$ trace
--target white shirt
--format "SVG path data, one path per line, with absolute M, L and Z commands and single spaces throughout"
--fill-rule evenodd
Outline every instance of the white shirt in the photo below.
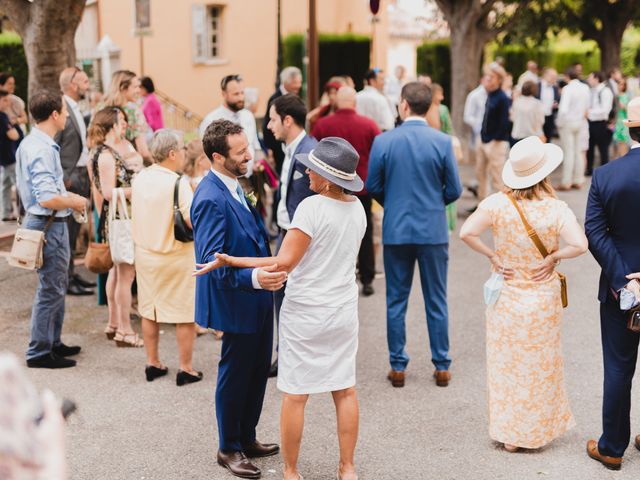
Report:
M 301 141 L 306 135 L 305 130 L 302 130 L 298 136 L 289 144 L 283 147 L 285 154 L 282 167 L 280 179 L 281 185 L 280 193 L 281 195 L 277 210 L 277 223 L 280 228 L 287 230 L 290 228 L 291 219 L 289 217 L 288 211 L 286 207 L 287 191 L 290 171 L 293 155 Z
M 588 112 L 588 121 L 607 121 L 613 104 L 613 94 L 612 90 L 602 83 L 591 89 L 591 107 Z
M 224 119 L 240 125 L 243 129 L 247 137 L 249 144 L 249 149 L 252 158 L 247 165 L 249 169 L 245 177 L 250 177 L 253 171 L 253 165 L 255 156 L 255 152 L 261 148 L 258 138 L 255 119 L 252 113 L 248 109 L 243 109 L 236 112 L 231 110 L 224 104 L 207 114 L 201 123 L 199 129 L 200 138 L 203 138 L 206 128 L 214 121 Z
M 415 115 L 414 116 L 410 116 L 404 119 L 404 122 L 413 121 L 420 121 L 426 123 L 427 123 L 426 118 Z
M 384 93 L 385 95 L 394 107 L 399 105 L 401 97 L 401 91 L 403 86 L 403 82 L 394 75 L 388 75 L 385 80 Z
M 564 126 L 581 126 L 585 118 L 590 105 L 590 90 L 588 86 L 577 79 L 573 79 L 562 90 L 557 119 L 557 124 L 559 127 Z
M 553 113 L 553 105 L 555 101 L 554 87 L 546 82 L 545 80 L 542 80 L 540 84 L 540 99 L 542 102 L 545 116 L 551 116 Z
M 83 167 L 88 164 L 89 156 L 89 152 L 86 139 L 87 135 L 86 126 L 82 113 L 77 102 L 70 97 L 64 94 L 64 98 L 67 102 L 71 108 L 71 112 L 68 113 L 74 116 L 80 130 L 80 135 L 82 143 L 83 148 L 80 156 L 76 164 L 77 167 Z
M 300 230 L 312 239 L 310 245 L 297 266 L 290 274 L 286 289 L 286 299 L 303 305 L 318 305 L 319 298 L 326 307 L 336 307 L 358 300 L 358 288 L 355 275 L 356 260 L 367 225 L 364 209 L 360 201 L 345 202 L 321 195 L 313 195 L 303 200 L 296 209 L 291 228 Z
M 463 117 L 464 123 L 470 127 L 475 135 L 479 135 L 481 131 L 488 94 L 484 86 L 480 85 L 469 93 L 466 99 L 465 104 Z
M 513 123 L 512 136 L 515 139 L 522 139 L 531 136 L 539 136 L 543 135 L 543 126 L 545 118 L 542 102 L 533 96 L 525 96 L 521 95 L 514 101 L 511 112 L 511 118 Z
M 367 85 L 364 89 L 357 93 L 356 98 L 357 103 L 356 108 L 357 113 L 368 117 L 375 121 L 378 126 L 382 131 L 394 129 L 394 118 L 387 98 L 374 87 Z
M 238 202 L 242 203 L 238 195 L 237 191 L 239 184 L 238 180 L 223 174 L 211 168 L 211 172 L 219 178 L 229 190 L 233 198 Z M 258 268 L 252 270 L 252 285 L 254 289 L 262 289 L 258 280 Z

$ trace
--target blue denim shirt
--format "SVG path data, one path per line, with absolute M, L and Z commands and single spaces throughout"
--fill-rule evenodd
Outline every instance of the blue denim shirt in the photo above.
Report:
M 39 204 L 59 195 L 66 196 L 67 192 L 64 183 L 59 151 L 60 149 L 53 139 L 36 127 L 34 127 L 21 143 L 16 153 L 17 164 L 16 175 L 17 188 L 22 203 L 26 212 L 37 215 L 51 215 L 52 210 L 43 207 Z M 70 213 L 70 209 L 63 209 L 56 213 L 56 217 L 67 217 Z

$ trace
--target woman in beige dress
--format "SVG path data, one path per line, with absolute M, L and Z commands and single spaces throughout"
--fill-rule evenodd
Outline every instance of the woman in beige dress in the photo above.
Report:
M 160 323 L 175 324 L 180 364 L 176 379 L 177 386 L 200 381 L 203 374 L 192 368 L 192 356 L 195 333 L 194 313 L 195 295 L 195 279 L 190 275 L 195 257 L 193 242 L 182 242 L 175 239 L 174 232 L 174 218 L 173 207 L 175 185 L 179 182 L 178 199 L 179 209 L 186 224 L 191 229 L 190 210 L 193 197 L 192 190 L 187 182 L 180 180 L 176 171 L 183 168 L 185 161 L 184 145 L 181 133 L 167 129 L 162 129 L 155 132 L 151 142 L 151 155 L 156 163 L 139 173 L 132 183 L 132 211 L 138 293 L 138 309 L 142 317 L 142 329 L 147 358 L 145 371 L 147 382 L 168 374 L 168 368 L 161 363 L 158 348 Z
M 461 228 L 460 238 L 471 247 L 488 258 L 494 272 L 504 274 L 504 283 L 497 299 L 486 311 L 486 340 L 490 437 L 503 444 L 507 451 L 514 452 L 521 448 L 530 449 L 540 448 L 564 433 L 575 424 L 564 385 L 561 339 L 562 306 L 560 280 L 554 269 L 561 260 L 579 256 L 587 250 L 588 243 L 582 228 L 565 202 L 558 200 L 547 177 L 562 163 L 562 150 L 554 144 L 543 144 L 539 138 L 531 136 L 517 143 L 512 149 L 503 171 L 504 191 L 491 195 L 482 202 Z M 544 259 L 527 233 L 521 218 L 510 196 L 515 200 L 550 254 Z M 481 240 L 480 235 L 490 227 L 493 232 L 495 251 Z M 560 249 L 560 238 L 567 244 Z

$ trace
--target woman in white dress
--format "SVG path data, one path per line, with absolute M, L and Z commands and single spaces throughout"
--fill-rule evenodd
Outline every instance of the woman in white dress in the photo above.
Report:
M 196 274 L 202 274 L 222 266 L 245 268 L 277 265 L 278 270 L 290 272 L 280 315 L 278 388 L 284 392 L 281 415 L 281 447 L 284 460 L 284 480 L 301 480 L 297 466 L 304 421 L 304 409 L 310 393 L 332 392 L 336 409 L 340 454 L 337 479 L 355 480 L 354 453 L 358 432 L 358 404 L 355 387 L 356 356 L 358 344 L 358 289 L 355 272 L 357 255 L 366 227 L 366 217 L 360 202 L 350 192 L 362 191 L 363 183 L 355 172 L 360 156 L 344 138 L 326 137 L 308 154 L 299 154 L 296 158 L 307 167 L 311 189 L 318 194 L 307 198 L 299 204 L 277 257 L 261 258 L 239 258 L 217 253 L 215 261 L 201 267 Z

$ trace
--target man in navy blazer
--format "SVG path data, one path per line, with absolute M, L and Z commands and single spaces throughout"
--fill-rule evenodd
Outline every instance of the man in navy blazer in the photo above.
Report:
M 416 260 L 419 267 L 426 313 L 432 359 L 436 369 L 434 375 L 438 386 L 447 386 L 450 379 L 449 366 L 448 312 L 446 295 L 449 237 L 445 207 L 459 198 L 462 190 L 452 146 L 451 137 L 428 126 L 425 117 L 431 103 L 431 92 L 428 86 L 418 82 L 411 82 L 403 87 L 399 109 L 404 124 L 375 138 L 371 151 L 366 189 L 384 208 L 383 227 L 384 261 L 387 295 L 387 336 L 391 368 L 388 378 L 394 387 L 402 387 L 409 357 L 405 350 L 405 317 Z
M 598 442 L 590 440 L 587 446 L 588 455 L 612 469 L 620 469 L 622 457 L 629 443 L 630 435 L 631 386 L 636 365 L 640 334 L 627 329 L 628 308 L 632 308 L 640 295 L 640 287 L 635 279 L 630 281 L 628 275 L 640 271 L 640 170 L 640 98 L 629 103 L 629 131 L 633 144 L 629 154 L 594 170 L 588 200 L 585 223 L 585 228 L 590 250 L 602 269 L 599 286 L 600 318 L 604 368 L 603 415 L 603 432 Z M 635 440 L 636 447 L 640 450 L 640 435 Z
M 296 159 L 296 155 L 309 152 L 316 146 L 317 141 L 306 133 L 305 126 L 307 111 L 305 104 L 297 95 L 287 94 L 277 98 L 270 107 L 268 129 L 273 133 L 275 140 L 282 141 L 285 146 L 278 193 L 277 222 L 280 229 L 280 233 L 277 245 L 277 253 L 288 230 L 298 205 L 306 198 L 315 194 L 310 188 L 310 179 L 306 172 L 306 167 Z M 276 318 L 279 319 L 279 313 L 284 297 L 284 288 L 275 293 L 276 313 Z M 277 359 L 272 366 L 269 377 L 277 376 Z
M 278 445 L 260 443 L 256 438 L 256 428 L 261 412 L 271 358 L 273 331 L 273 292 L 282 287 L 286 274 L 269 271 L 274 269 L 240 269 L 225 267 L 196 278 L 196 321 L 199 325 L 224 332 L 218 372 L 215 403 L 219 437 L 218 463 L 242 478 L 260 478 L 260 470 L 247 459 L 278 454 Z M 214 260 L 215 253 L 222 252 L 241 257 L 270 256 L 269 238 L 258 213 L 246 199 L 237 180 L 245 174 L 251 157 L 247 138 L 240 126 L 230 121 L 221 120 L 213 122 L 206 130 L 203 140 L 204 151 L 213 166 L 196 191 L 191 209 L 197 263 L 204 264 Z

